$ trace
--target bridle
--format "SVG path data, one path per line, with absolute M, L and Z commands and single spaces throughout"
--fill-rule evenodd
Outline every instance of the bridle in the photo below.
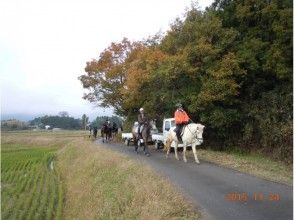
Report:
M 201 142 L 202 141 L 203 143 L 203 138 L 198 138 L 197 135 L 197 129 L 196 131 L 196 135 L 195 137 L 195 133 L 192 132 L 188 126 L 188 123 L 186 126 L 190 132 L 194 137 L 197 141 Z

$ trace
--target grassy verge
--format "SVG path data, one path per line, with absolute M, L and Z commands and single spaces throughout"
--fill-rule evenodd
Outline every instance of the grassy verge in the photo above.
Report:
M 66 187 L 66 201 L 64 212 L 64 219 L 168 219 L 198 219 L 202 217 L 194 211 L 191 205 L 187 204 L 183 198 L 179 195 L 169 183 L 158 176 L 150 169 L 118 153 L 102 148 L 97 148 L 97 145 L 84 141 L 80 141 L 68 146 L 60 151 L 58 156 L 59 160 L 60 168 L 65 179 Z
M 199 159 L 208 161 L 219 165 L 237 170 L 246 173 L 259 177 L 273 181 L 283 183 L 292 186 L 293 184 L 293 165 L 287 165 L 281 162 L 279 162 L 258 154 L 249 153 L 229 152 L 223 152 L 215 151 L 207 149 L 197 149 Z M 189 152 L 189 158 L 193 160 L 193 156 L 192 152 Z

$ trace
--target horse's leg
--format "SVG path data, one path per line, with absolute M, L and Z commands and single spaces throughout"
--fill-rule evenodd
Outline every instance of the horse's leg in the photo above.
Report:
M 194 155 L 195 161 L 197 164 L 201 164 L 200 163 L 197 156 L 196 147 L 196 143 L 193 143 L 192 146 L 193 153 Z
M 144 154 L 146 154 L 146 150 L 145 152 L 146 148 L 146 143 L 144 139 L 143 138 L 144 143 L 143 150 Z
M 167 159 L 168 157 L 170 152 L 172 140 L 168 139 L 167 138 L 166 145 L 167 146 L 165 146 L 167 150 L 166 157 Z
M 186 155 L 186 148 L 187 148 L 185 143 L 184 142 L 183 153 L 183 158 L 184 162 L 187 162 Z
M 148 147 L 148 132 L 147 128 L 144 127 L 142 132 L 142 136 L 144 143 L 144 154 L 147 155 L 148 158 L 150 155 Z
M 134 141 L 135 151 L 138 155 L 138 139 L 135 137 L 133 137 Z
M 150 156 L 148 145 L 148 138 L 144 138 L 144 152 L 146 156 Z
M 178 161 L 179 159 L 177 152 L 178 142 L 176 140 L 175 144 L 175 148 L 174 149 L 175 153 L 175 157 Z

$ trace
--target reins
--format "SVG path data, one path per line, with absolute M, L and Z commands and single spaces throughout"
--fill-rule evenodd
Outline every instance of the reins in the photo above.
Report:
M 186 126 L 190 132 L 194 137 L 194 138 L 200 142 L 201 141 L 203 141 L 203 138 L 198 138 L 196 133 L 196 137 L 195 135 L 190 129 L 188 126 L 189 124 L 186 125 Z M 194 122 L 190 119 L 195 125 L 197 123 Z

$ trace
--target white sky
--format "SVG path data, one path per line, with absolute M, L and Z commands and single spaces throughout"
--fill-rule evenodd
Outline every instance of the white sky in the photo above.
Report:
M 94 107 L 81 97 L 85 91 L 77 77 L 83 74 L 86 62 L 98 57 L 100 53 L 112 42 L 118 42 L 124 37 L 134 40 L 140 40 L 154 34 L 159 31 L 166 31 L 177 16 L 181 16 L 190 5 L 191 0 L 93 0 L 0 0 L 0 57 L 1 91 L 1 114 L 56 114 L 61 111 L 68 111 L 71 116 L 80 117 L 84 113 L 92 117 L 100 115 L 111 115 L 112 111 Z M 211 4 L 213 0 L 198 0 L 199 6 L 203 9 Z

